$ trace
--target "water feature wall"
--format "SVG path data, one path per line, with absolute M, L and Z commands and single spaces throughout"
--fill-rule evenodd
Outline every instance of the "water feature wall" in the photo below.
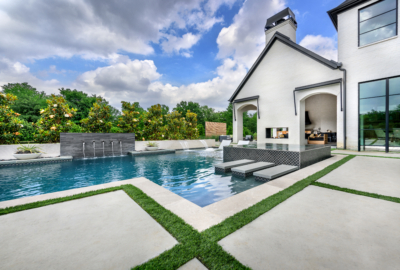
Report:
M 75 158 L 85 158 L 115 156 L 126 155 L 130 151 L 135 151 L 135 134 L 131 133 L 60 133 L 60 156 L 72 156 Z

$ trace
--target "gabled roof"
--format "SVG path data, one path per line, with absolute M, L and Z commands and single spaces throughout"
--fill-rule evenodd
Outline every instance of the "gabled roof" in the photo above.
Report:
M 332 60 L 329 60 L 305 48 L 290 40 L 290 38 L 278 32 L 276 32 L 257 59 L 236 90 L 229 100 L 231 102 L 234 100 L 240 91 L 262 60 L 277 39 L 278 40 L 290 47 L 294 49 L 320 63 L 332 69 L 340 68 L 341 64 Z
M 347 0 L 335 8 L 330 10 L 327 12 L 331 19 L 337 31 L 338 26 L 337 17 L 338 14 L 343 12 L 354 7 L 370 0 Z

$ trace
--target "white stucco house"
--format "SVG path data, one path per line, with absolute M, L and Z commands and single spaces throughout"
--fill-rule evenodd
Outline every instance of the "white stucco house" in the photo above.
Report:
M 347 0 L 328 13 L 338 33 L 338 61 L 323 58 L 296 43 L 296 31 L 298 27 L 294 13 L 288 8 L 268 19 L 265 28 L 266 46 L 247 74 L 229 100 L 233 105 L 233 131 L 234 143 L 243 138 L 243 111 L 254 110 L 258 111 L 257 136 L 258 143 L 307 144 L 306 131 L 317 130 L 324 132 L 331 131 L 336 137 L 337 148 L 360 150 L 371 147 L 388 151 L 399 149 L 400 145 L 400 40 L 398 36 L 398 23 L 399 19 L 398 0 Z M 306 111 L 310 121 L 306 120 Z

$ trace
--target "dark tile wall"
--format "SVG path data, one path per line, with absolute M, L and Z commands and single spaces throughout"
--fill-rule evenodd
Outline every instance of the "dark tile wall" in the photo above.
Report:
M 328 158 L 331 157 L 331 148 L 332 147 L 328 146 L 327 147 L 319 148 L 305 151 L 300 153 L 300 158 L 301 168 L 303 168 L 323 160 Z
M 122 151 L 122 155 L 126 155 L 130 151 L 135 151 L 135 133 L 60 133 L 60 152 L 61 156 L 72 156 L 75 158 L 84 158 L 83 149 L 83 142 L 85 142 L 85 157 L 103 157 L 103 140 L 104 142 L 104 156 L 116 156 L 121 155 L 121 151 L 120 142 L 121 140 Z M 112 147 L 111 142 L 113 142 L 113 150 Z M 96 141 L 94 146 L 93 141 Z

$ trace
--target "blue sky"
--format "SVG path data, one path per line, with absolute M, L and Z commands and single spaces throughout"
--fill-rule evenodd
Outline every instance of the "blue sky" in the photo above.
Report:
M 57 94 L 59 87 L 75 88 L 93 94 L 101 95 L 110 100 L 111 104 L 118 108 L 121 100 L 138 101 L 145 107 L 158 103 L 166 104 L 172 107 L 181 100 L 190 100 L 222 110 L 228 105 L 226 100 L 235 89 L 264 46 L 264 27 L 266 19 L 287 6 L 295 12 L 298 24 L 297 37 L 298 43 L 328 58 L 336 60 L 337 51 L 336 47 L 337 35 L 326 11 L 339 5 L 343 0 L 247 0 L 185 0 L 171 1 L 155 0 L 125 4 L 120 1 L 85 0 L 80 4 L 66 0 L 56 0 L 45 3 L 38 0 L 31 1 L 28 5 L 22 0 L 0 2 L 0 17 L 3 39 L 0 43 L 0 85 L 10 82 L 28 82 L 39 90 Z

